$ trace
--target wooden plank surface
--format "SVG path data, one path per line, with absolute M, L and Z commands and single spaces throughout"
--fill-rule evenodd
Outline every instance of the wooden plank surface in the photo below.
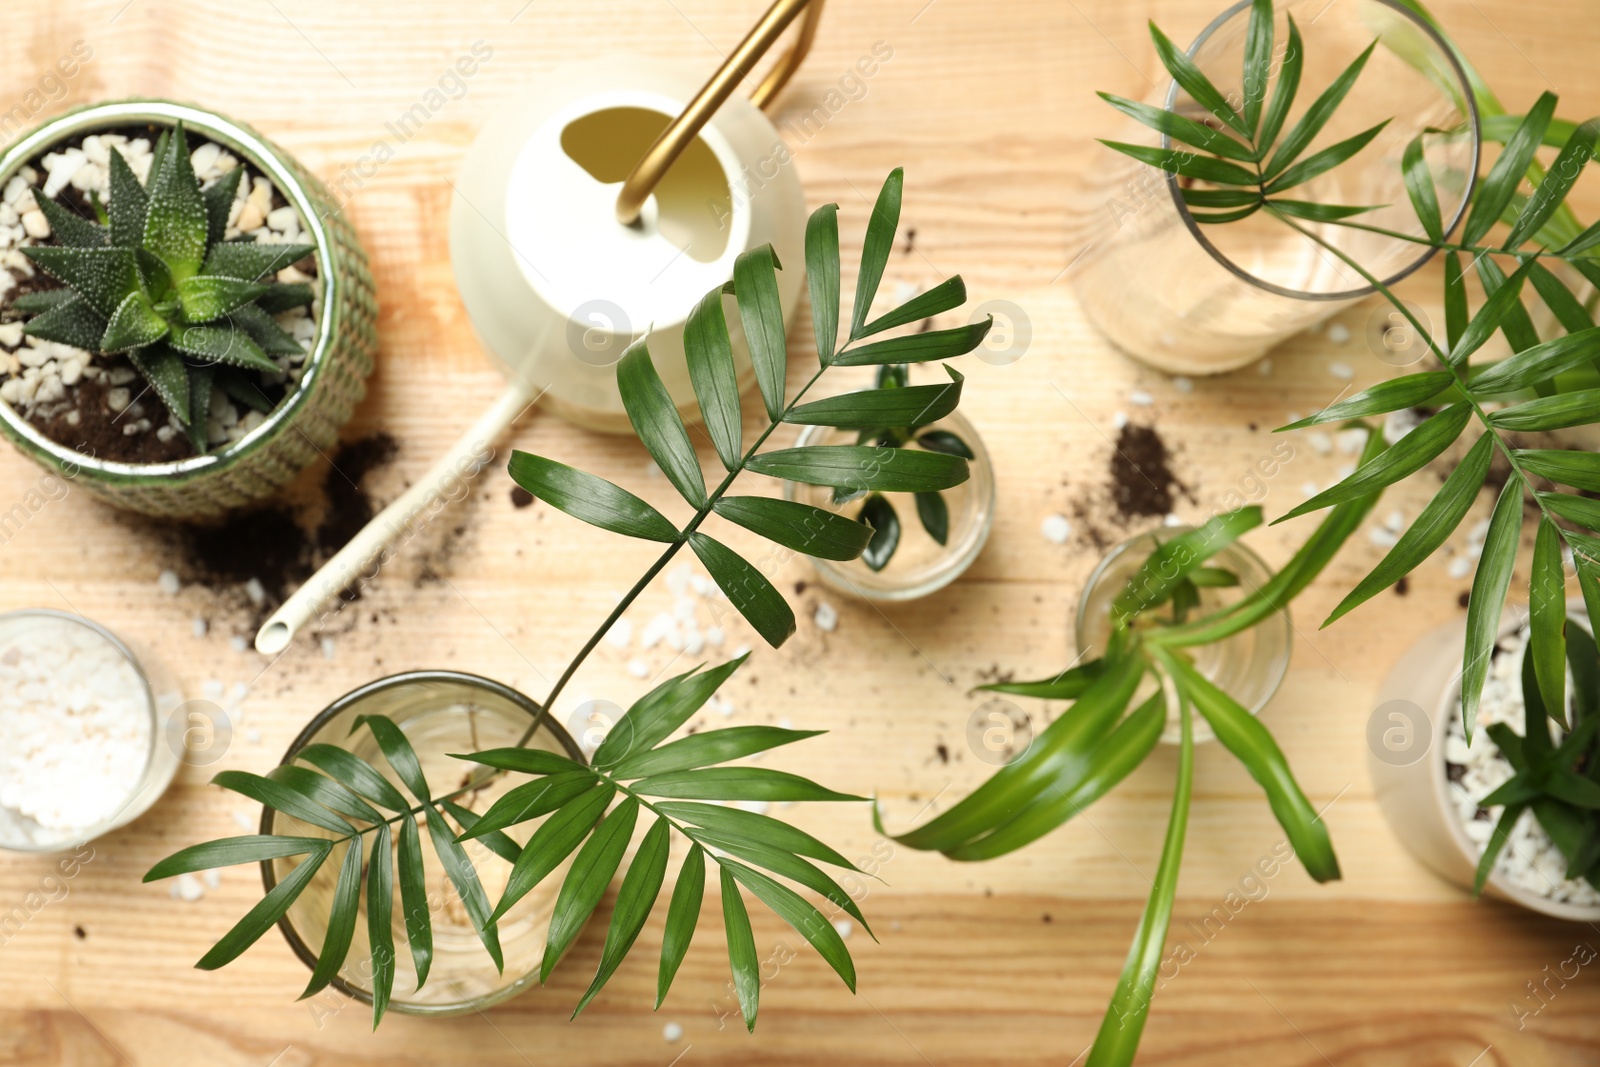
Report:
M 768 985 L 754 1038 L 729 1014 L 720 923 L 708 921 L 665 1009 L 650 1013 L 659 917 L 611 985 L 575 1024 L 565 1021 L 598 957 L 604 929 L 591 925 L 550 985 L 489 1012 L 441 1021 L 392 1016 L 374 1036 L 364 1006 L 294 1001 L 305 972 L 275 935 L 217 975 L 189 965 L 260 893 L 253 869 L 229 870 L 201 902 L 183 903 L 137 878 L 155 859 L 187 843 L 235 832 L 237 802 L 203 783 L 218 766 L 266 771 L 307 718 L 341 692 L 391 671 L 434 666 L 479 671 L 539 695 L 652 554 L 539 507 L 513 509 L 499 461 L 463 503 L 428 526 L 329 628 L 331 658 L 309 638 L 272 664 L 230 646 L 255 620 L 241 589 L 200 583 L 188 533 L 112 512 L 76 491 L 42 509 L 0 549 L 0 609 L 45 606 L 80 611 L 140 644 L 180 673 L 189 695 L 245 682 L 242 731 L 216 768 L 187 768 L 156 810 L 95 845 L 95 858 L 0 948 L 0 1064 L 719 1064 L 1068 1064 L 1092 1039 L 1157 860 L 1174 758 L 1163 750 L 1087 817 L 1012 857 L 977 866 L 891 849 L 865 907 L 883 943 L 855 934 L 861 993 L 852 998 L 812 953 L 800 952 Z M 965 746 L 972 686 L 998 668 L 1036 675 L 1069 659 L 1071 606 L 1097 554 L 1082 523 L 1065 547 L 1039 536 L 1046 515 L 1103 507 L 1114 412 L 1158 423 L 1190 492 L 1178 515 L 1209 513 L 1271 447 L 1266 430 L 1330 395 L 1329 361 L 1350 362 L 1365 385 L 1390 373 L 1360 342 L 1372 304 L 1340 316 L 1357 338 L 1344 347 L 1307 335 L 1276 351 L 1271 377 L 1249 369 L 1178 392 L 1167 378 L 1117 356 L 1085 323 L 1063 275 L 1098 204 L 1083 195 L 1116 121 L 1091 90 L 1144 96 L 1157 76 L 1144 20 L 1187 40 L 1219 2 L 833 0 L 813 54 L 781 102 L 777 121 L 808 111 L 880 40 L 894 51 L 864 90 L 794 151 L 811 204 L 839 201 L 849 262 L 878 181 L 904 163 L 914 248 L 891 259 L 889 284 L 964 274 L 975 301 L 1014 300 L 1032 321 L 1032 347 L 1008 367 L 967 359 L 967 411 L 996 457 L 1001 508 L 988 549 L 960 584 L 917 604 L 881 610 L 807 589 L 795 598 L 802 629 L 782 651 L 761 650 L 731 689 L 739 720 L 831 729 L 783 755 L 783 765 L 851 792 L 879 792 L 895 820 L 968 791 L 989 770 Z M 380 504 L 418 475 L 499 388 L 452 287 L 445 225 L 453 177 L 475 132 L 533 74 L 561 60 L 624 50 L 713 66 L 756 16 L 756 4 L 713 0 L 311 2 L 307 0 L 10 0 L 0 34 L 0 103 L 44 116 L 79 102 L 145 93 L 195 100 L 251 122 L 350 194 L 348 207 L 373 257 L 382 303 L 380 369 L 347 437 L 393 433 L 400 451 L 361 485 Z M 1280 837 L 1253 783 L 1222 751 L 1203 749 L 1171 947 L 1185 938 L 1196 955 L 1158 995 L 1141 1063 L 1571 1067 L 1600 1060 L 1600 976 L 1586 967 L 1532 1015 L 1528 990 L 1598 932 L 1467 900 L 1420 868 L 1388 833 L 1366 779 L 1364 729 L 1377 685 L 1403 647 L 1457 612 L 1462 586 L 1437 559 L 1420 568 L 1404 598 L 1389 594 L 1325 632 L 1314 625 L 1381 551 L 1360 534 L 1298 605 L 1293 670 L 1265 716 L 1333 830 L 1346 878 L 1326 888 L 1287 868 L 1210 940 L 1194 931 Z M 1599 27 L 1579 0 L 1439 0 L 1436 10 L 1513 109 L 1553 87 L 1572 118 L 1600 112 Z M 515 431 L 514 445 L 573 462 L 659 501 L 667 494 L 635 443 L 586 433 L 535 412 Z M 352 169 L 476 40 L 493 55 L 387 162 L 352 181 Z M 1347 460 L 1295 443 L 1295 456 L 1266 487 L 1266 510 L 1280 514 Z M 875 847 L 864 811 L 844 808 L 788 812 L 854 857 Z M 604 645 L 573 690 L 626 702 L 643 688 Z M 0 911 L 42 886 L 47 861 L 1 856 Z M 11 450 L 0 451 L 0 503 L 22 498 L 40 473 Z M 1263 530 L 1251 543 L 1281 562 L 1308 525 Z M 53 82 L 47 72 L 81 40 L 94 52 L 73 78 Z M 317 468 L 293 488 L 314 521 L 328 469 Z M 794 940 L 771 916 L 756 917 L 762 949 Z M 1428 487 L 1422 478 L 1388 502 L 1414 515 Z M 187 581 L 176 598 L 157 593 L 156 575 L 170 567 Z M 809 622 L 824 599 L 841 614 L 831 634 Z M 658 587 L 633 612 L 643 620 L 672 602 Z M 811 577 L 798 560 L 782 571 L 790 587 Z M 1130 408 L 1133 388 L 1153 393 L 1153 409 Z M 1583 189 L 1577 206 L 1593 219 L 1600 199 Z M 802 315 L 793 351 L 810 350 Z

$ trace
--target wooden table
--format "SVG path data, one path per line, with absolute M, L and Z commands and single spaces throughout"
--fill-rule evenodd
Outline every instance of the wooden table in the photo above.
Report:
M 864 89 L 794 150 L 812 204 L 839 201 L 849 263 L 877 182 L 903 163 L 916 250 L 893 256 L 887 285 L 964 274 L 975 300 L 1014 300 L 1035 331 L 1025 358 L 1004 368 L 969 359 L 966 404 L 997 459 L 1001 510 L 987 551 L 960 584 L 924 602 L 882 610 L 808 589 L 794 597 L 802 628 L 782 651 L 761 650 L 731 689 L 740 720 L 832 729 L 782 756 L 782 765 L 852 792 L 879 792 L 900 820 L 931 798 L 960 797 L 988 772 L 964 743 L 974 684 L 998 667 L 1034 676 L 1066 662 L 1073 602 L 1097 555 L 1080 528 L 1064 547 L 1040 536 L 1042 519 L 1103 495 L 1114 411 L 1158 423 L 1193 494 L 1179 515 L 1209 512 L 1269 446 L 1265 430 L 1328 396 L 1330 360 L 1350 361 L 1363 385 L 1390 373 L 1359 341 L 1371 304 L 1345 312 L 1351 345 L 1305 335 L 1277 351 L 1271 377 L 1249 369 L 1178 392 L 1169 379 L 1118 356 L 1085 325 L 1064 275 L 1091 212 L 1084 173 L 1107 159 L 1091 138 L 1118 128 L 1092 89 L 1144 96 L 1157 76 L 1145 18 L 1187 41 L 1219 2 L 834 0 L 811 58 L 783 98 L 778 120 L 808 111 L 880 40 L 894 52 Z M 366 1008 L 330 996 L 296 1004 L 306 973 L 275 934 L 217 975 L 190 965 L 260 894 L 254 868 L 229 869 L 198 903 L 138 881 L 152 861 L 185 844 L 234 833 L 245 804 L 205 784 L 213 768 L 188 768 L 148 816 L 96 843 L 94 859 L 0 948 L 0 1064 L 742 1064 L 1067 1064 L 1093 1037 L 1153 872 L 1167 813 L 1174 753 L 1164 749 L 1091 814 L 1016 855 L 980 866 L 894 849 L 864 906 L 883 943 L 854 935 L 862 991 L 853 998 L 807 949 L 769 982 L 754 1038 L 730 1016 L 720 923 L 709 915 L 666 1008 L 651 1015 L 660 911 L 633 958 L 577 1023 L 566 1020 L 598 958 L 604 927 L 592 923 L 550 985 L 485 1014 L 431 1021 L 392 1015 L 374 1036 Z M 1157 996 L 1140 1062 L 1193 1065 L 1583 1065 L 1600 1059 L 1600 976 L 1588 967 L 1519 1025 L 1529 988 L 1597 932 L 1470 900 L 1423 870 L 1393 839 L 1370 794 L 1363 731 L 1378 683 L 1404 646 L 1461 610 L 1443 561 L 1423 565 L 1404 599 L 1389 594 L 1325 632 L 1313 625 L 1382 551 L 1360 534 L 1298 605 L 1293 670 L 1265 716 L 1333 831 L 1346 878 L 1322 888 L 1291 866 L 1209 941 L 1193 929 L 1281 839 L 1257 788 L 1223 751 L 1204 748 L 1173 931 L 1196 955 Z M 253 122 L 334 184 L 384 140 L 394 156 L 352 185 L 349 209 L 372 254 L 383 307 L 380 368 L 347 436 L 392 432 L 401 450 L 363 485 L 381 503 L 418 475 L 500 387 L 453 290 L 445 228 L 452 178 L 473 135 L 529 75 L 564 59 L 626 49 L 713 66 L 756 16 L 757 4 L 688 0 L 312 3 L 305 0 L 11 0 L 0 33 L 0 105 L 45 115 L 79 102 L 143 93 L 197 100 Z M 0 608 L 47 606 L 80 611 L 139 642 L 181 673 L 190 696 L 247 682 L 241 730 L 220 766 L 266 771 L 307 718 L 342 691 L 394 670 L 435 666 L 477 671 L 539 694 L 649 558 L 646 547 L 594 532 L 542 506 L 516 510 L 498 460 L 463 504 L 428 527 L 337 621 L 327 648 L 305 638 L 273 666 L 229 642 L 253 629 L 243 592 L 199 584 L 181 532 L 114 512 L 75 492 L 41 510 L 0 549 Z M 1513 109 L 1554 87 L 1572 118 L 1600 112 L 1593 60 L 1600 34 L 1583 3 L 1438 0 L 1437 11 Z M 599 472 L 659 502 L 669 494 L 634 441 L 592 435 L 535 413 L 516 430 L 514 444 Z M 388 130 L 478 40 L 493 56 L 403 144 Z M 878 842 L 859 807 L 819 807 L 786 813 L 856 857 Z M 1300 443 L 1264 502 L 1279 514 L 1344 461 Z M 575 687 L 627 703 L 643 686 L 604 645 Z M 0 912 L 42 886 L 47 860 L 0 856 Z M 11 450 L 0 451 L 0 502 L 20 499 L 40 473 Z M 1302 522 L 1254 534 L 1250 543 L 1280 562 L 1310 527 Z M 80 40 L 94 53 L 64 85 L 44 76 Z M 794 937 L 769 914 L 756 914 L 762 948 Z M 314 521 L 325 468 L 295 487 Z M 157 574 L 170 567 L 187 581 L 175 598 L 157 593 Z M 659 586 L 632 613 L 643 620 L 672 602 Z M 1387 502 L 1415 515 L 1428 479 Z M 809 621 L 822 600 L 841 614 L 831 634 Z M 796 377 L 811 343 L 805 316 L 792 345 Z M 810 576 L 798 560 L 782 574 L 790 589 Z M 1154 408 L 1129 407 L 1135 387 L 1154 394 Z M 1589 190 L 1577 204 L 1592 219 L 1600 202 Z

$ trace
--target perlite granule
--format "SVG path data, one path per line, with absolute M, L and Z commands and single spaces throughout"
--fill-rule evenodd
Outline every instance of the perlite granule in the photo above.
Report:
M 111 818 L 135 793 L 150 757 L 153 723 L 145 681 L 121 651 L 93 629 L 70 620 L 37 615 L 0 637 L 0 809 L 8 828 L 39 844 L 66 840 Z

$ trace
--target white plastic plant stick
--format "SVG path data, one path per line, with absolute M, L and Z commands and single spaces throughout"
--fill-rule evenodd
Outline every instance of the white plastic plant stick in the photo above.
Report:
M 415 534 L 419 516 L 430 517 L 464 494 L 471 480 L 493 456 L 492 445 L 535 397 L 523 383 L 513 380 L 499 398 L 419 481 L 377 515 L 323 566 L 295 591 L 258 631 L 254 646 L 261 654 L 274 655 L 286 649 L 296 634 L 352 584 L 375 575 L 389 557 L 391 548 Z

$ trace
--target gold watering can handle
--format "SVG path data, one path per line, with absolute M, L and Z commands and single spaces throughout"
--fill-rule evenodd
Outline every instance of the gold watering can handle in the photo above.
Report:
M 764 110 L 802 63 L 813 42 L 825 0 L 777 0 L 685 108 L 681 114 L 668 125 L 635 166 L 623 186 L 616 205 L 616 218 L 626 226 L 637 222 L 645 202 L 668 169 L 801 11 L 806 12 L 796 40 L 752 93 L 751 102 Z

